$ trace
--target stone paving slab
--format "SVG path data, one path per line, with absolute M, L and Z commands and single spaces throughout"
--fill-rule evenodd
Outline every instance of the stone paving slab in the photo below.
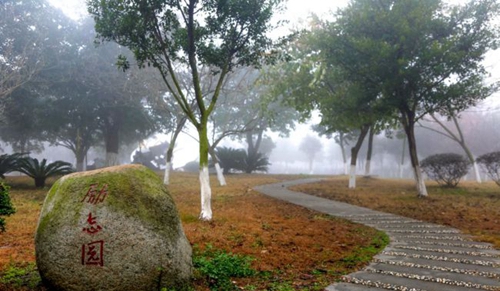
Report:
M 472 291 L 477 290 L 500 291 L 500 251 L 496 250 L 489 244 L 472 241 L 471 237 L 463 234 L 458 230 L 453 228 L 386 213 L 327 199 L 288 190 L 287 187 L 300 184 L 317 182 L 322 179 L 304 179 L 254 187 L 255 190 L 269 196 L 308 208 L 320 212 L 370 226 L 385 232 L 389 237 L 391 242 L 380 254 L 375 257 L 373 262 L 361 271 L 344 276 L 344 282 L 336 283 L 326 287 L 326 291 L 392 290 L 407 291 Z

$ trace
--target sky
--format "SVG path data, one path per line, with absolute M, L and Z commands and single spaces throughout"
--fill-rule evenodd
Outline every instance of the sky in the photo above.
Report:
M 323 0 L 289 0 L 287 4 L 287 10 L 286 14 L 291 20 L 297 20 L 300 18 L 306 18 L 309 13 L 312 12 L 320 15 L 332 9 L 346 5 L 347 0 L 331 0 L 327 1 Z M 86 0 L 48 0 L 52 5 L 61 9 L 66 14 L 74 19 L 78 18 L 86 13 L 86 8 L 85 6 Z
M 302 20 L 306 20 L 308 16 L 313 12 L 323 18 L 327 18 L 334 11 L 347 5 L 348 0 L 288 0 L 287 5 L 287 11 L 279 18 L 289 20 L 289 27 L 293 27 Z M 178 141 L 174 158 L 174 167 L 179 167 L 190 161 L 194 160 L 198 157 L 197 143 L 192 137 L 185 135 L 180 137 Z M 52 5 L 59 8 L 70 17 L 74 19 L 78 19 L 87 14 L 86 8 L 85 4 L 87 0 L 48 0 Z M 278 141 L 281 144 L 298 144 L 302 138 L 309 134 L 317 135 L 310 130 L 311 123 L 297 125 L 297 129 L 290 135 L 296 138 L 285 140 L 278 138 L 277 134 L 271 134 L 274 141 Z M 485 63 L 488 70 L 491 74 L 490 80 L 500 81 L 500 60 L 499 51 L 488 53 Z M 487 103 L 490 108 L 500 108 L 500 99 L 498 93 L 492 98 Z M 168 139 L 164 136 L 160 136 L 161 140 L 155 139 L 149 141 L 149 144 L 155 144 Z M 223 145 L 234 147 L 241 147 L 241 146 L 229 140 Z M 447 2 L 454 4 L 462 4 L 467 0 L 448 0 Z M 324 138 L 321 139 L 325 149 L 331 142 Z M 320 117 L 316 117 L 317 122 Z

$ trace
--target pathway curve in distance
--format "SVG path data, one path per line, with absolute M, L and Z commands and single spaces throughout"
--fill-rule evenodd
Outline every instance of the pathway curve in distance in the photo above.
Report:
M 255 187 L 255 190 L 269 196 L 302 206 L 320 212 L 366 225 L 385 232 L 390 238 L 390 243 L 379 255 L 375 256 L 371 264 L 360 271 L 344 276 L 344 282 L 333 284 L 324 289 L 328 291 L 388 290 L 411 291 L 473 291 L 477 290 L 500 291 L 500 251 L 494 249 L 490 244 L 475 242 L 469 236 L 462 234 L 459 230 L 452 228 L 386 213 L 289 190 L 286 188 L 294 185 L 317 182 L 322 179 L 303 179 Z

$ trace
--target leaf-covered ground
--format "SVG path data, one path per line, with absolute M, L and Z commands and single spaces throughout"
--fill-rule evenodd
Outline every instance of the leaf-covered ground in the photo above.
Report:
M 211 178 L 213 197 L 212 206 L 215 218 L 210 222 L 203 222 L 198 220 L 200 205 L 198 178 L 196 174 L 173 173 L 171 185 L 168 187 L 177 205 L 187 237 L 197 252 L 203 252 L 207 247 L 235 254 L 252 257 L 252 268 L 258 271 L 256 275 L 248 278 L 234 279 L 235 284 L 244 290 L 321 290 L 331 283 L 339 279 L 342 274 L 351 272 L 363 266 L 379 249 L 384 243 L 384 237 L 378 232 L 370 228 L 313 212 L 304 208 L 287 204 L 264 196 L 252 190 L 252 186 L 299 178 L 298 176 L 254 175 L 231 175 L 227 177 L 228 187 L 218 187 L 215 178 Z M 24 275 L 25 270 L 34 270 L 34 235 L 39 214 L 47 189 L 37 190 L 32 187 L 29 179 L 14 177 L 7 181 L 12 185 L 11 197 L 18 212 L 7 218 L 7 232 L 0 235 L 0 281 L 12 275 L 19 280 L 12 280 L 7 284 L 0 284 L 0 290 L 44 290 L 39 286 L 32 286 L 33 276 Z M 207 281 L 199 277 L 195 282 L 195 290 L 209 290 Z
M 291 189 L 323 197 L 400 215 L 439 224 L 451 226 L 473 235 L 479 240 L 492 243 L 500 250 L 500 188 L 493 182 L 484 182 L 480 184 L 472 181 L 461 181 L 457 188 L 444 188 L 431 181 L 425 181 L 429 194 L 427 198 L 417 198 L 414 181 L 408 180 L 398 180 L 358 177 L 356 189 L 348 189 L 348 178 L 344 176 L 332 178 L 318 183 L 297 186 Z

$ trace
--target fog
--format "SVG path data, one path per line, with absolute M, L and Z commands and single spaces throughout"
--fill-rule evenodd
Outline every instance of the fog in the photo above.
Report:
M 26 112 L 32 104 L 32 110 L 47 110 L 41 116 L 47 117 L 55 99 L 68 97 L 71 110 L 61 106 L 70 113 L 79 101 L 76 91 L 81 90 L 82 96 L 91 91 L 92 86 L 119 87 L 124 91 L 118 92 L 131 98 L 129 106 L 141 104 L 140 110 L 149 111 L 157 110 L 158 103 L 146 103 L 146 99 L 160 99 L 166 107 L 169 96 L 164 85 L 159 84 L 152 71 L 130 70 L 128 74 L 115 75 L 99 72 L 103 67 L 110 72 L 118 71 L 114 66 L 118 52 L 123 53 L 123 47 L 101 47 L 101 52 L 109 52 L 109 56 L 105 58 L 103 53 L 91 52 L 77 64 L 77 69 L 67 70 L 76 75 L 79 71 L 88 70 L 86 77 L 77 75 L 78 82 L 66 79 L 67 74 L 41 75 L 40 79 L 31 79 L 9 94 L 33 97 L 25 106 L 19 106 L 27 120 L 31 114 Z M 346 163 L 350 164 L 350 150 L 355 141 L 345 144 L 345 157 L 343 157 L 340 146 L 335 140 L 335 134 L 330 138 L 320 135 L 310 128 L 320 121 L 316 111 L 312 118 L 299 124 L 297 115 L 281 121 L 285 127 L 294 125 L 291 131 L 273 128 L 268 123 L 264 135 L 274 143 L 274 147 L 265 153 L 269 160 L 268 173 L 277 174 L 299 174 L 332 175 L 346 174 Z M 17 112 L 12 112 L 12 125 L 3 120 L 0 146 L 3 153 L 17 152 L 31 142 L 40 144 L 36 147 L 29 148 L 30 156 L 51 161 L 62 160 L 77 165 L 76 151 L 83 134 L 79 131 L 71 135 L 66 135 L 74 144 L 64 146 L 60 136 L 53 136 L 49 129 L 55 126 L 48 121 L 39 131 L 28 128 L 39 121 L 25 125 Z M 459 114 L 459 125 L 467 145 L 476 157 L 489 152 L 500 150 L 500 103 L 498 93 Z M 413 174 L 409 163 L 408 150 L 403 137 L 398 134 L 398 129 L 376 133 L 374 138 L 373 153 L 370 175 L 386 177 L 412 178 Z M 131 163 L 135 152 L 149 152 L 149 147 L 163 143 L 169 143 L 176 121 L 175 108 L 170 107 L 168 113 L 153 112 L 166 120 L 156 121 L 163 124 L 151 132 L 133 126 L 139 124 L 135 116 L 125 116 L 133 125 L 127 125 L 131 134 L 120 142 L 117 159 L 119 164 Z M 416 137 L 419 160 L 433 154 L 450 152 L 464 154 L 462 147 L 456 142 L 445 136 L 447 131 L 429 119 L 424 119 L 416 129 Z M 188 124 L 175 144 L 173 163 L 173 170 L 182 170 L 187 163 L 198 160 L 198 144 L 195 130 Z M 299 25 L 299 19 L 305 19 L 310 12 L 321 13 L 345 5 L 346 1 L 334 1 L 328 6 L 321 6 L 325 1 L 318 0 L 306 3 L 298 0 L 289 2 L 289 9 L 282 17 L 290 20 L 290 28 Z M 238 93 L 244 97 L 239 104 L 221 103 L 215 112 L 220 112 L 227 107 L 239 107 L 236 114 L 229 117 L 225 124 L 237 123 L 242 117 L 242 111 L 253 111 L 250 102 L 253 96 L 263 91 L 262 87 L 246 87 L 241 89 L 239 84 Z M 89 32 L 89 23 L 81 25 L 82 29 L 71 38 L 59 42 L 59 46 L 76 46 L 75 53 L 83 55 L 92 49 L 94 34 Z M 102 141 L 94 141 L 84 156 L 85 167 L 103 167 L 106 159 L 106 147 Z M 73 19 L 84 22 L 83 1 L 62 1 L 50 0 L 53 4 L 60 8 Z M 490 75 L 486 81 L 491 83 L 500 80 L 498 51 L 487 53 L 484 63 Z M 250 146 L 245 142 L 246 131 L 242 130 L 236 134 L 224 138 L 218 146 L 246 149 Z M 34 86 L 43 83 L 43 88 L 60 86 L 62 82 L 67 82 L 66 87 L 45 93 L 47 107 L 34 106 L 43 89 L 22 86 L 27 85 Z M 99 110 L 117 102 L 116 96 L 108 97 L 119 89 L 113 88 L 98 98 L 83 102 L 87 105 L 99 102 L 106 98 L 110 98 Z M 367 145 L 366 139 L 359 153 L 357 165 L 358 173 L 364 173 Z M 92 114 L 88 120 L 96 119 L 104 124 L 110 112 L 100 112 L 100 116 Z M 211 127 L 213 138 L 224 131 L 213 120 Z M 65 130 L 72 130 L 81 125 L 61 119 Z M 453 122 L 437 116 L 452 132 L 458 134 Z M 103 128 L 101 123 L 88 132 L 110 133 L 110 128 Z M 58 33 L 66 28 L 62 25 L 65 19 L 51 33 Z M 236 85 L 223 94 L 227 97 L 235 92 Z M 295 109 L 278 107 L 277 114 Z M 57 64 L 62 66 L 71 61 L 59 59 Z M 101 84 L 104 74 L 109 84 Z M 97 108 L 83 108 L 82 112 L 87 112 Z M 1 55 L 0 61 L 6 61 L 8 56 Z M 156 158 L 165 159 L 166 152 Z M 41 58 L 41 52 L 37 52 L 36 57 Z M 96 54 L 103 58 L 94 60 Z M 29 26 L 33 32 L 36 26 Z M 29 131 L 29 137 L 22 134 Z M 51 54 L 48 58 L 58 58 Z M 193 89 L 185 89 L 186 94 Z M 3 104 L 7 114 L 9 109 Z M 254 116 L 252 121 L 259 122 Z M 117 85 L 113 81 L 122 82 Z M 68 45 L 73 40 L 74 44 Z

